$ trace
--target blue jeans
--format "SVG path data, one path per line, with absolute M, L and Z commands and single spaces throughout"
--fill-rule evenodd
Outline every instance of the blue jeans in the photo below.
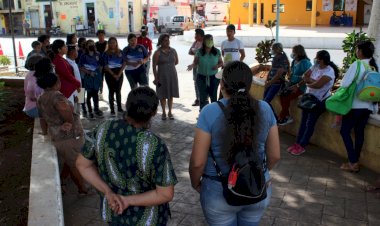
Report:
M 367 109 L 352 109 L 347 115 L 342 116 L 342 123 L 340 132 L 347 151 L 348 157 L 350 163 L 355 163 L 359 162 L 360 155 L 362 147 L 364 143 L 364 130 L 369 118 L 371 112 Z M 351 135 L 351 130 L 354 129 L 355 135 L 355 146 L 353 142 Z
M 208 76 L 210 80 L 208 86 L 207 83 L 207 76 L 206 76 L 199 74 L 197 76 L 197 82 L 199 93 L 200 107 L 200 111 L 208 102 L 208 98 L 210 97 L 211 102 L 216 102 L 217 100 L 217 92 L 220 80 L 215 77 L 215 75 L 209 76 Z
M 270 104 L 271 102 L 280 90 L 283 84 L 273 84 L 264 90 L 263 100 L 269 104 L 272 109 L 273 112 L 277 120 L 277 116 L 271 104 Z
M 325 106 L 325 100 L 319 104 L 318 109 L 314 111 L 302 110 L 302 117 L 297 137 L 296 142 L 303 147 L 304 147 L 308 144 L 311 137 L 313 135 L 314 129 L 318 119 L 326 109 Z
M 138 68 L 139 69 L 131 70 L 126 70 L 124 71 L 130 85 L 132 91 L 135 87 L 136 89 L 139 83 L 140 86 L 148 86 L 148 83 L 146 74 L 145 69 L 145 65 L 143 65 Z
M 32 118 L 37 118 L 39 117 L 39 113 L 37 107 L 36 107 L 34 108 L 33 108 L 29 110 L 25 111 L 26 115 L 27 115 Z
M 267 198 L 257 203 L 249 205 L 239 206 L 231 206 L 228 204 L 226 202 L 223 195 L 223 190 L 221 182 L 216 181 L 208 178 L 203 178 L 202 182 L 200 198 L 201 203 L 203 212 L 207 221 L 209 225 L 214 226 L 258 226 L 263 215 L 265 210 L 269 204 L 272 192 L 271 185 L 267 189 Z M 269 172 L 268 175 L 269 178 Z

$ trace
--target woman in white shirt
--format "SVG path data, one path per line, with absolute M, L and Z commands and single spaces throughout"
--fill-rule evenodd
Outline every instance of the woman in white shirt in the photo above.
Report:
M 360 154 L 364 141 L 364 130 L 371 113 L 377 113 L 378 106 L 377 103 L 362 101 L 358 99 L 357 95 L 355 94 L 351 111 L 342 117 L 342 124 L 340 132 L 347 151 L 349 162 L 341 165 L 340 169 L 352 172 L 359 172 L 359 162 Z M 378 71 L 378 67 L 373 57 L 375 47 L 371 41 L 357 43 L 356 52 L 357 57 L 360 61 L 360 70 L 357 81 L 358 83 L 363 77 L 366 70 L 369 66 L 373 68 L 372 70 Z M 358 65 L 355 61 L 350 67 L 344 77 L 341 84 L 342 87 L 348 87 L 353 81 L 355 77 Z M 351 135 L 351 130 L 354 129 L 355 135 L 355 145 L 353 142 Z
M 310 93 L 317 97 L 321 101 L 317 109 L 312 111 L 308 110 L 302 110 L 302 117 L 296 141 L 293 145 L 288 148 L 287 151 L 294 155 L 300 155 L 305 152 L 305 148 L 308 144 L 310 139 L 313 134 L 316 123 L 320 115 L 326 110 L 325 105 L 325 100 L 331 95 L 330 91 L 334 83 L 335 79 L 339 74 L 339 71 L 337 67 L 330 59 L 330 54 L 326 50 L 322 50 L 317 52 L 314 64 L 310 69 L 305 72 L 302 83 L 306 84 L 307 88 L 305 93 Z

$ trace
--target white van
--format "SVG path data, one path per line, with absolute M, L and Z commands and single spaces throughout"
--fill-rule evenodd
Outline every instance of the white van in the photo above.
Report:
M 223 2 L 219 2 L 215 1 L 216 2 L 207 2 L 205 8 L 205 13 L 206 25 L 210 26 L 217 25 L 225 25 L 228 21 L 228 3 Z
M 189 16 L 185 16 L 177 15 L 172 17 L 170 22 L 166 24 L 166 32 L 170 34 L 170 35 L 175 33 L 178 34 L 183 35 L 185 29 L 186 30 L 192 29 L 194 28 L 194 24 L 192 20 Z

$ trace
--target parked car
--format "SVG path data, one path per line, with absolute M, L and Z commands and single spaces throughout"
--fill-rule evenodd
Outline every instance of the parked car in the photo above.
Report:
M 175 15 L 177 16 L 172 16 L 170 22 L 166 24 L 166 32 L 170 34 L 170 35 L 174 34 L 178 34 L 183 35 L 184 31 L 185 30 L 194 29 L 194 23 L 190 17 L 186 16 Z

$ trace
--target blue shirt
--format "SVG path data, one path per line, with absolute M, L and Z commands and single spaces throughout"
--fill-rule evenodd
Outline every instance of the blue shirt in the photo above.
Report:
M 125 47 L 123 50 L 124 60 L 128 61 L 129 62 L 137 62 L 147 57 L 148 55 L 146 48 L 142 45 L 138 44 L 137 45 L 135 48 L 131 48 L 130 46 Z M 133 70 L 137 69 L 143 65 L 141 64 L 136 67 L 129 65 L 127 65 L 126 70 Z
M 296 63 L 296 62 L 294 59 L 291 66 L 291 72 L 290 81 L 292 84 L 299 83 L 302 79 L 303 74 L 309 69 L 312 65 L 309 59 L 305 58 L 307 59 L 302 59 L 302 60 Z M 306 85 L 304 85 L 299 88 L 304 92 L 306 88 Z
M 100 55 L 97 51 L 95 54 L 91 56 L 87 53 L 84 53 L 81 57 L 79 63 L 79 67 L 83 67 L 87 70 L 95 72 L 93 71 L 95 71 L 101 66 L 100 61 Z
M 224 159 L 221 152 L 221 148 L 223 144 L 223 140 L 221 136 L 221 131 L 223 131 L 225 124 L 225 118 L 222 110 L 217 103 L 214 102 L 205 106 L 201 112 L 197 123 L 197 127 L 203 131 L 211 135 L 211 147 L 213 151 L 218 165 L 222 171 L 223 175 L 227 175 L 230 168 L 228 164 Z M 269 105 L 269 104 L 263 101 L 259 101 L 259 107 L 257 115 L 261 117 L 255 117 L 261 121 L 254 123 L 257 127 L 257 135 L 256 140 L 258 149 L 260 156 L 264 161 L 265 157 L 265 146 L 268 134 L 270 129 L 276 124 L 276 120 L 272 110 Z M 212 158 L 210 154 L 208 154 L 207 162 L 204 170 L 204 174 L 211 176 L 217 176 L 217 174 Z M 227 107 L 228 100 L 224 98 L 220 100 Z
M 122 66 L 124 59 L 121 51 L 121 49 L 119 54 L 107 54 L 107 52 L 104 53 L 102 57 L 104 65 L 104 66 L 108 66 L 111 69 L 115 68 L 119 68 L 122 67 Z

